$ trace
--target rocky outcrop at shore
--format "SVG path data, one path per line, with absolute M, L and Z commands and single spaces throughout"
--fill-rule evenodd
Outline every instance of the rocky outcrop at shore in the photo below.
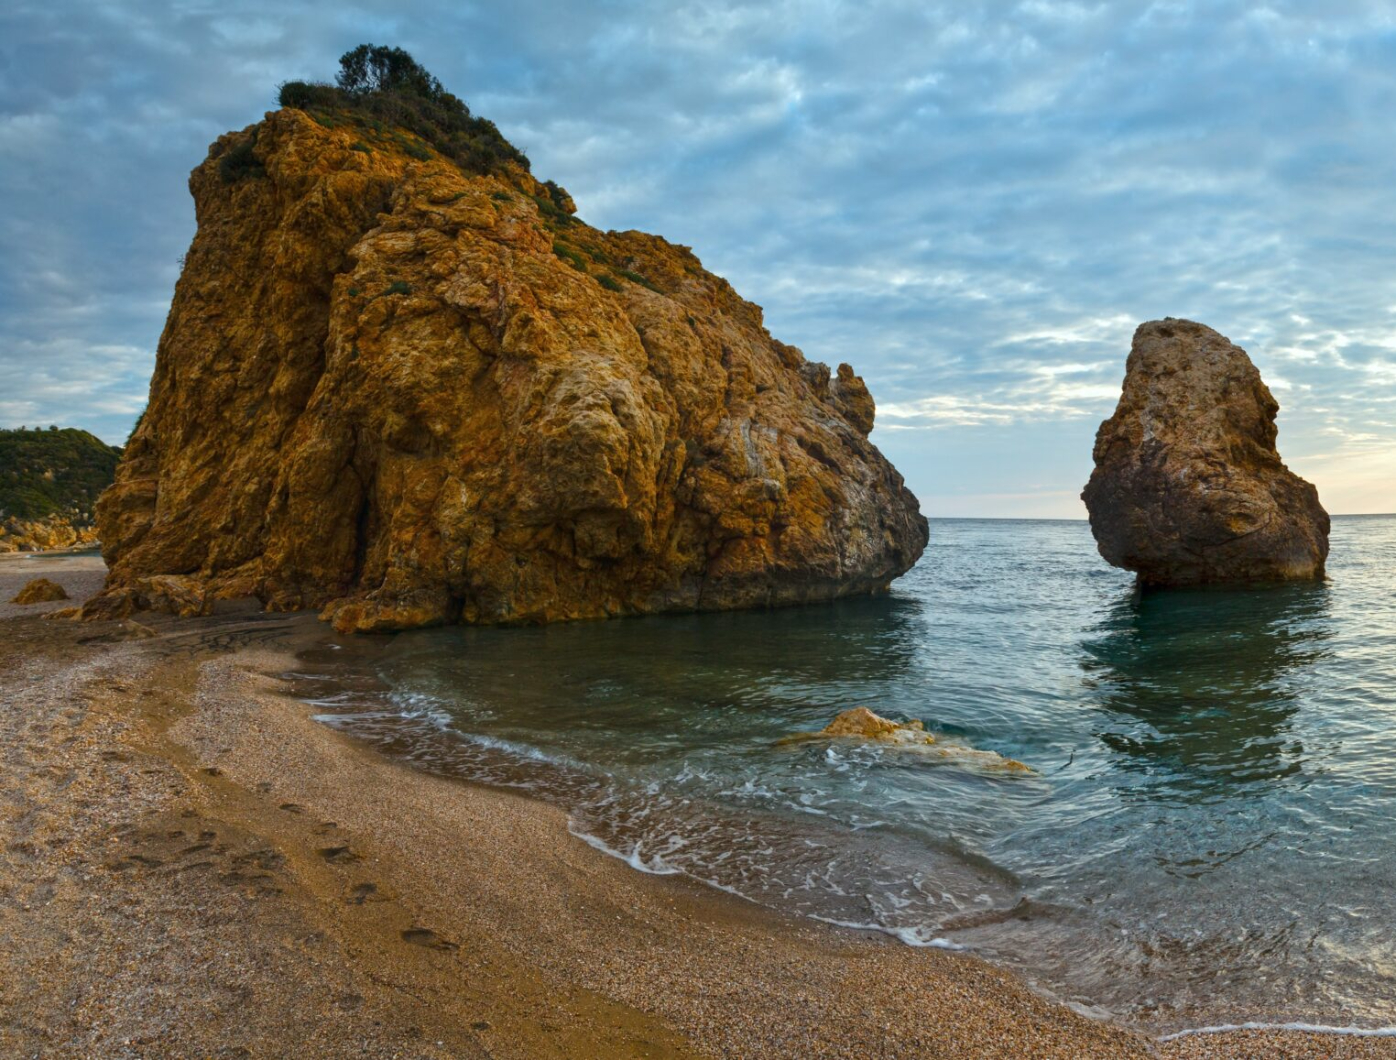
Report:
M 875 409 L 864 382 L 845 364 L 834 373 L 767 333 L 760 312 L 685 248 L 639 232 L 599 232 L 574 218 L 566 193 L 514 164 L 476 174 L 411 135 L 348 114 L 285 109 L 218 141 L 190 179 L 199 224 L 159 347 L 148 409 L 97 512 L 110 581 L 85 614 L 106 617 L 145 608 L 200 614 L 218 598 L 256 595 L 271 609 L 317 608 L 342 631 L 390 630 L 452 622 L 505 623 L 787 604 L 881 591 L 919 558 L 928 528 L 902 478 L 869 440 Z
M 98 543 L 96 528 L 92 525 L 74 524 L 67 515 L 53 515 L 44 518 L 31 520 L 11 519 L 0 521 L 0 553 L 17 552 L 30 552 L 91 547 Z
M 1138 327 L 1127 364 L 1122 396 L 1114 415 L 1100 426 L 1094 450 L 1095 469 L 1082 495 L 1101 555 L 1111 564 L 1135 572 L 1145 585 L 1187 585 L 1322 578 L 1328 549 L 1329 518 L 1319 502 L 1316 488 L 1286 468 L 1276 449 L 1278 405 L 1244 350 L 1205 325 L 1170 317 Z

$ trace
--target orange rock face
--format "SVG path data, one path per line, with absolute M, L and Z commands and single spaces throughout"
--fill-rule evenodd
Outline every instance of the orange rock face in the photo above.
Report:
M 32 520 L 8 519 L 0 521 L 0 553 L 23 551 L 41 551 L 95 546 L 98 542 L 96 530 L 93 526 L 75 525 L 66 515 L 54 515 L 45 518 Z
M 478 177 L 425 150 L 359 142 L 354 130 L 324 126 L 292 108 L 218 142 L 190 178 L 199 224 L 160 344 L 147 412 L 97 513 L 110 578 L 87 616 L 150 608 L 200 614 L 218 598 L 258 595 L 270 609 L 318 608 L 342 631 L 387 630 L 454 622 L 535 622 L 665 611 L 779 605 L 878 591 L 917 561 L 928 527 L 900 476 L 868 440 L 875 408 L 864 384 L 846 364 L 833 374 L 767 334 L 759 311 L 685 249 L 641 232 L 600 232 L 572 219 L 527 172 Z M 262 170 L 229 182 L 217 160 L 253 136 Z

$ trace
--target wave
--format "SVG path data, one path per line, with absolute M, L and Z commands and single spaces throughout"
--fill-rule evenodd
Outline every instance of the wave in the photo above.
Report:
M 1247 1022 L 1238 1024 L 1223 1024 L 1182 1030 L 1161 1037 L 1157 1041 L 1166 1042 L 1191 1036 L 1256 1030 L 1298 1032 L 1328 1035 L 1379 1038 L 1396 1037 L 1396 1026 L 1370 1028 L 1326 1025 L 1301 1022 L 1269 1023 L 1260 1022 Z

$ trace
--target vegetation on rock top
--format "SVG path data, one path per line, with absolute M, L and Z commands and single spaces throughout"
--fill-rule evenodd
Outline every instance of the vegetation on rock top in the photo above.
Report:
M 108 445 L 84 430 L 50 427 L 46 429 L 18 429 L 0 430 L 0 518 L 34 520 L 57 514 L 65 515 L 76 525 L 90 525 L 96 499 L 113 481 L 121 450 Z
M 289 81 L 279 86 L 280 105 L 303 110 L 323 124 L 354 123 L 372 134 L 393 140 L 407 153 L 423 159 L 431 157 L 422 145 L 402 137 L 396 130 L 406 130 L 470 172 L 498 173 L 513 165 L 528 171 L 528 158 L 509 142 L 490 120 L 474 116 L 465 102 L 443 88 L 442 84 L 401 48 L 363 44 L 341 56 L 336 83 Z M 371 145 L 360 143 L 356 149 L 371 151 Z M 238 179 L 243 173 L 236 170 L 230 179 Z

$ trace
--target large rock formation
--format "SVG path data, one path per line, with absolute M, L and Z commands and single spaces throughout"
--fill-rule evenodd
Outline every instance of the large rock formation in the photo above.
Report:
M 1276 450 L 1278 405 L 1244 350 L 1208 327 L 1188 321 L 1170 318 L 1143 324 L 1136 331 L 1127 364 L 1122 396 L 1114 415 L 1100 426 L 1094 450 L 1095 469 L 1083 494 L 1100 552 L 1109 563 L 1136 572 L 1143 585 L 1178 585 L 1322 578 L 1328 549 L 1329 517 L 1319 503 L 1316 488 L 1287 469 Z
M 286 109 L 218 141 L 190 179 L 199 223 L 160 343 L 148 408 L 97 514 L 110 580 L 84 613 L 111 616 L 142 608 L 202 613 L 218 598 L 258 595 L 270 609 L 319 608 L 342 631 L 386 630 L 453 622 L 531 622 L 651 612 L 786 604 L 880 591 L 919 558 L 928 529 L 901 477 L 869 441 L 874 405 L 861 379 L 845 364 L 835 374 L 767 334 L 760 312 L 684 248 L 638 232 L 600 232 L 576 220 L 563 190 L 536 182 L 520 165 L 474 174 L 409 134 L 346 115 Z

